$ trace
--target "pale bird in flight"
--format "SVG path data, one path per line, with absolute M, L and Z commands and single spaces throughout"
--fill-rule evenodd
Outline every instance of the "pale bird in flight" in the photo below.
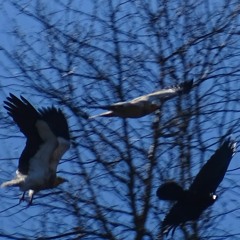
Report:
M 120 102 L 111 105 L 101 106 L 93 106 L 90 108 L 99 108 L 104 109 L 109 111 L 96 115 L 92 116 L 89 118 L 104 117 L 110 117 L 133 118 L 139 118 L 145 116 L 154 112 L 159 109 L 162 103 L 179 95 L 188 93 L 191 89 L 193 84 L 193 80 L 189 81 L 185 81 L 175 86 L 168 87 L 154 92 L 143 96 L 138 97 L 130 101 Z
M 68 180 L 61 177 L 57 176 L 56 171 L 60 160 L 63 155 L 70 147 L 70 139 L 68 123 L 62 111 L 54 107 L 44 108 L 36 110 L 24 97 L 18 98 L 11 93 L 5 102 L 4 100 L 5 106 L 4 107 L 25 136 L 27 138 L 25 147 L 20 157 L 17 171 L 16 172 L 16 177 L 12 180 L 3 183 L 1 187 L 17 186 L 24 192 L 20 201 L 25 199 L 24 198 L 25 193 L 27 190 L 30 198 L 29 206 L 31 204 L 35 193 L 41 190 L 54 188 Z

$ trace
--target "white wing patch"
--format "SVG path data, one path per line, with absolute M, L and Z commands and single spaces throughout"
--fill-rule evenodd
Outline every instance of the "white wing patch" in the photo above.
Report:
M 60 160 L 64 154 L 70 147 L 70 141 L 65 139 L 61 137 L 58 137 L 57 139 L 58 143 L 57 148 L 56 147 L 50 160 L 49 166 L 51 172 L 52 171 L 56 172 L 58 164 Z
M 42 144 L 37 152 L 30 160 L 29 170 L 27 178 L 25 179 L 25 183 L 19 188 L 23 191 L 26 191 L 30 189 L 34 189 L 36 186 L 40 186 L 42 185 L 48 180 L 49 176 L 49 165 L 50 159 L 53 153 L 57 146 L 57 139 L 53 133 L 52 132 L 47 123 L 41 120 L 36 122 L 36 126 L 38 130 L 40 136 L 44 141 L 44 143 Z

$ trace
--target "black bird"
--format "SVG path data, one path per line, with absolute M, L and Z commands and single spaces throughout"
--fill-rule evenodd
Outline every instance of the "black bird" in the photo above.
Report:
M 236 142 L 229 138 L 229 139 L 224 142 L 220 148 L 216 151 L 202 168 L 196 177 L 192 184 L 188 190 L 183 190 L 181 186 L 174 182 L 168 182 L 160 186 L 157 191 L 157 196 L 162 200 L 177 201 L 166 216 L 162 224 L 162 235 L 167 234 L 173 229 L 172 235 L 176 229 L 179 225 L 183 225 L 186 221 L 194 221 L 198 219 L 203 211 L 213 204 L 216 200 L 218 196 L 215 193 L 217 188 L 223 179 L 228 167 L 231 160 L 236 151 Z
M 183 82 L 178 85 L 159 90 L 149 94 L 142 96 L 136 98 L 130 101 L 123 102 L 119 102 L 111 105 L 103 106 L 95 106 L 97 107 L 92 106 L 91 108 L 99 108 L 104 109 L 109 111 L 90 117 L 90 118 L 101 117 L 111 117 L 134 118 L 139 118 L 154 112 L 160 107 L 163 102 L 176 96 L 187 93 L 191 90 L 193 84 L 193 80 Z
M 24 198 L 25 193 L 27 190 L 30 198 L 29 204 L 31 204 L 35 193 L 41 190 L 54 188 L 68 180 L 56 175 L 57 167 L 62 156 L 70 148 L 70 140 L 68 124 L 66 119 L 61 110 L 54 107 L 44 108 L 37 110 L 23 97 L 21 95 L 21 100 L 12 94 L 10 95 L 5 102 L 4 108 L 8 111 L 8 113 L 13 119 L 27 139 L 25 147 L 20 157 L 17 171 L 16 172 L 16 177 L 12 180 L 3 183 L 0 187 L 19 186 L 20 190 L 24 192 L 20 201 L 25 199 Z

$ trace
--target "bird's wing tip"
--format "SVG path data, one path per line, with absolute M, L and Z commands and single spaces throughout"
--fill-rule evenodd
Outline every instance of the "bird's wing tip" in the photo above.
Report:
M 234 154 L 235 154 L 235 153 L 237 150 L 237 143 L 235 139 L 231 138 L 229 138 L 229 140 L 228 144 L 231 149 L 232 149 Z

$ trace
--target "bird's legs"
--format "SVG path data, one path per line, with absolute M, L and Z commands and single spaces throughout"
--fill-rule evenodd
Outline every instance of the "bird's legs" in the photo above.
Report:
M 19 204 L 23 201 L 25 201 L 25 192 L 26 194 L 25 190 L 19 200 Z
M 29 206 L 31 206 L 33 201 L 33 197 L 35 192 L 33 190 L 29 190 L 28 194 L 29 196 L 29 200 L 30 198 L 28 205 Z M 19 205 L 22 201 L 25 201 L 25 197 L 26 191 L 24 191 L 19 201 Z
M 34 193 L 35 193 L 33 189 L 32 191 L 31 188 L 28 193 L 30 200 L 28 204 L 28 206 L 31 206 L 33 201 Z

